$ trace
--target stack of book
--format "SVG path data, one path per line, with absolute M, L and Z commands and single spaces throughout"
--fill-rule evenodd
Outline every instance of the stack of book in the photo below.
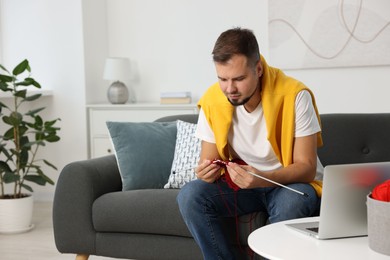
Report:
M 191 103 L 191 92 L 187 92 L 183 91 L 184 92 L 161 92 L 160 95 L 160 103 L 163 104 L 187 104 Z

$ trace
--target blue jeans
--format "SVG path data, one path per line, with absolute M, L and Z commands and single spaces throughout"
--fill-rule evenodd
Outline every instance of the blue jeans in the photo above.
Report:
M 230 243 L 223 230 L 220 223 L 220 217 L 232 217 L 239 216 L 259 211 L 263 211 L 268 213 L 270 223 L 291 219 L 312 216 L 318 212 L 320 201 L 311 185 L 300 183 L 287 185 L 292 188 L 304 192 L 310 196 L 306 197 L 281 187 L 271 188 L 243 189 L 235 192 L 223 181 L 218 181 L 210 184 L 200 180 L 196 180 L 188 183 L 182 188 L 177 198 L 179 208 L 185 222 L 203 254 L 204 259 L 209 260 L 214 260 L 219 259 L 223 260 L 234 259 L 233 247 Z

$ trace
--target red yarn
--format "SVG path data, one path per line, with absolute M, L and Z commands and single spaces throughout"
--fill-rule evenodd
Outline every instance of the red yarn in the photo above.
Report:
M 222 180 L 226 181 L 229 187 L 235 191 L 237 191 L 241 189 L 241 188 L 234 183 L 231 178 L 228 171 L 226 166 L 227 166 L 229 162 L 233 162 L 238 164 L 241 165 L 247 165 L 243 160 L 239 159 L 234 159 L 230 161 L 224 161 L 216 159 L 217 160 L 213 160 L 212 163 L 217 164 L 223 168 L 225 169 L 225 173 L 222 177 L 221 176 Z
M 225 169 L 225 173 L 220 179 L 221 181 L 225 181 L 231 189 L 235 192 L 234 197 L 235 200 L 234 203 L 235 206 L 234 213 L 236 228 L 236 241 L 241 252 L 245 252 L 241 245 L 239 237 L 239 221 L 237 211 L 237 191 L 241 189 L 240 187 L 233 182 L 228 171 L 226 166 L 227 166 L 229 162 L 233 162 L 238 164 L 241 165 L 247 165 L 243 160 L 239 159 L 234 159 L 230 161 L 224 161 L 216 159 L 212 161 L 212 163 L 217 164 L 223 168 Z M 230 214 L 230 215 L 234 216 L 232 211 L 228 205 L 219 186 L 219 184 L 218 186 L 220 190 L 221 197 L 224 203 Z M 249 248 L 248 249 L 247 254 L 252 260 L 254 256 L 254 255 L 253 251 Z M 255 215 L 252 214 L 250 220 L 249 218 L 250 233 L 252 230 L 252 221 Z M 217 183 L 218 184 L 218 180 Z
M 231 178 L 227 170 L 226 170 L 224 175 L 221 178 L 221 179 L 226 181 L 229 187 L 235 191 L 237 191 L 241 189 L 241 188 L 234 183 Z
M 388 180 L 378 185 L 373 189 L 372 193 L 372 197 L 373 199 L 388 202 L 390 202 L 390 180 Z

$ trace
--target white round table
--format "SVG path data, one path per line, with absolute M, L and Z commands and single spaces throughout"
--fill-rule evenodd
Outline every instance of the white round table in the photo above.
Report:
M 376 252 L 370 249 L 368 245 L 368 236 L 361 237 L 321 240 L 311 237 L 286 226 L 285 223 L 296 223 L 303 222 L 318 221 L 318 217 L 298 219 L 280 222 L 273 224 L 267 225 L 256 230 L 249 235 L 248 239 L 248 243 L 251 249 L 258 254 L 269 259 L 292 260 L 292 259 L 309 260 L 332 259 L 375 260 L 389 260 L 390 257 Z

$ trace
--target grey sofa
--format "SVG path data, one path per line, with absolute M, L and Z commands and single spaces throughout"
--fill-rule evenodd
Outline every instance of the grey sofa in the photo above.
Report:
M 174 189 L 150 189 L 126 191 L 121 191 L 122 185 L 115 157 L 111 156 L 70 163 L 61 172 L 56 188 L 53 209 L 53 218 L 55 242 L 59 252 L 77 254 L 80 259 L 87 259 L 89 254 L 119 258 L 136 259 L 202 259 L 201 253 L 183 221 L 179 212 L 176 202 L 176 197 L 179 191 Z M 323 114 L 322 118 L 324 146 L 317 151 L 324 166 L 332 164 L 359 163 L 385 161 L 390 161 L 390 114 Z M 240 217 L 239 235 L 240 243 L 236 243 L 235 219 L 224 219 L 224 225 L 231 231 L 228 235 L 231 239 L 233 246 L 241 245 L 245 250 L 237 250 L 238 254 L 237 259 L 249 258 L 245 248 L 248 234 L 253 230 L 265 224 L 267 216 L 262 211 L 258 213 Z M 179 119 L 190 122 L 196 122 L 197 115 L 179 115 L 160 119 L 157 121 L 172 121 Z

